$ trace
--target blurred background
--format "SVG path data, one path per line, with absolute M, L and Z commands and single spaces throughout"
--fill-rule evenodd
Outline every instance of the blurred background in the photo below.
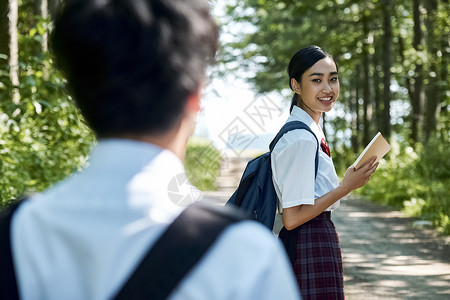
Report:
M 254 155 L 268 150 L 268 144 L 288 116 L 289 102 L 292 96 L 288 86 L 287 65 L 292 55 L 305 46 L 316 44 L 332 55 L 339 66 L 341 93 L 334 110 L 324 116 L 323 125 L 338 173 L 342 175 L 379 130 L 393 147 L 368 186 L 359 192 L 367 198 L 406 211 L 409 215 L 432 221 L 439 231 L 450 234 L 450 122 L 449 111 L 450 5 L 448 0 L 323 0 L 309 1 L 277 0 L 211 1 L 214 15 L 221 27 L 221 45 L 217 57 L 217 64 L 208 70 L 208 83 L 204 91 L 203 103 L 195 135 L 189 143 L 186 166 L 192 182 L 202 190 L 214 190 L 219 169 L 230 157 Z M 48 44 L 48 35 L 52 27 L 52 17 L 60 0 L 0 0 L 0 203 L 4 205 L 24 193 L 38 192 L 86 165 L 90 148 L 96 140 L 85 124 L 64 88 L 65 80 L 54 68 Z

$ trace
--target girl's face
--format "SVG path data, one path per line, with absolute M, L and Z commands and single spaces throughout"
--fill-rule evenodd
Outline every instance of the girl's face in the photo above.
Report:
M 294 90 L 301 97 L 298 105 L 310 115 L 316 123 L 318 123 L 323 112 L 327 112 L 331 110 L 338 98 L 339 94 L 339 84 L 337 68 L 335 62 L 329 56 L 318 61 L 301 76 L 301 83 L 293 82 Z

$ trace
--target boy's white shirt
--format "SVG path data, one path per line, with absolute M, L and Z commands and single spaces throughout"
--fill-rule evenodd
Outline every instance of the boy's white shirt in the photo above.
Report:
M 48 300 L 73 299 L 110 299 L 133 271 L 138 262 L 171 222 L 178 216 L 182 209 L 174 203 L 169 193 L 176 177 L 185 172 L 181 161 L 171 152 L 146 143 L 126 140 L 101 140 L 92 153 L 89 166 L 83 172 L 71 176 L 51 189 L 34 197 L 22 205 L 13 217 L 12 226 L 12 241 L 13 255 L 21 299 L 44 299 Z M 170 299 L 300 299 L 292 269 L 281 245 L 269 231 L 254 222 L 249 221 L 229 226 L 204 258 L 171 295 Z

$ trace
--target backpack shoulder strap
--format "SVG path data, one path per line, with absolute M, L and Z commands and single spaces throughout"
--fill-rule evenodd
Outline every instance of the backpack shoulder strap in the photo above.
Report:
M 114 299 L 166 299 L 178 285 L 178 284 L 207 251 L 224 229 L 229 225 L 241 220 L 245 219 L 244 215 L 231 207 L 217 207 L 209 206 L 197 202 L 184 210 L 180 215 L 169 227 L 161 237 L 148 252 L 134 272 Z
M 0 211 L 0 283 L 0 299 L 10 299 L 12 300 L 19 299 L 19 295 L 16 274 L 14 268 L 11 244 L 11 224 L 12 216 L 19 206 L 19 205 L 23 203 L 25 199 L 21 199 L 14 202 Z
M 319 143 L 316 136 L 309 126 L 308 126 L 304 123 L 300 121 L 292 121 L 285 124 L 284 125 L 272 141 L 269 146 L 270 152 L 272 152 L 276 144 L 283 135 L 292 130 L 299 129 L 304 129 L 310 132 L 316 140 L 317 142 L 317 150 L 315 158 L 315 177 L 317 177 L 318 166 L 319 154 L 318 156 L 319 147 Z

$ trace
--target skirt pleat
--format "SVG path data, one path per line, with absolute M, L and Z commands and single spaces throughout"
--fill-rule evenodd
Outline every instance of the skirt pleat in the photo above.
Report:
M 342 260 L 339 242 L 335 227 L 330 218 L 331 212 L 323 212 L 323 213 L 304 224 L 292 230 L 288 231 L 283 227 L 279 234 L 279 237 L 288 252 L 294 250 L 289 247 L 295 247 L 295 255 L 292 264 L 294 271 L 302 296 L 303 300 L 344 299 Z

